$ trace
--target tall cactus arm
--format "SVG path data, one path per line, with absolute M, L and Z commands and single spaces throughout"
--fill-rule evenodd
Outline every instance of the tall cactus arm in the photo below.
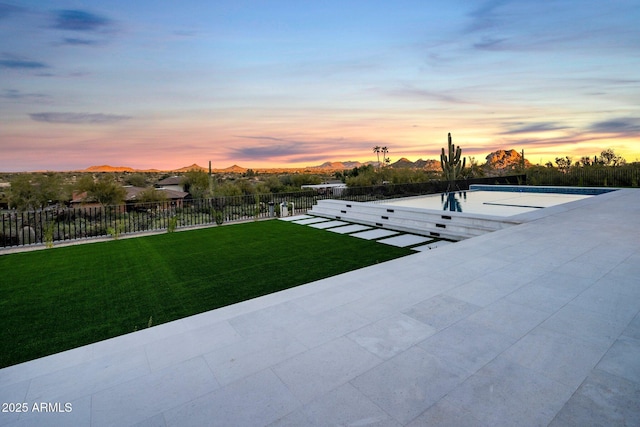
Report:
M 446 169 L 447 163 L 447 159 L 445 155 L 445 150 L 446 149 L 442 148 L 441 155 L 440 159 L 441 163 L 442 170 L 445 171 Z
M 466 165 L 466 158 L 462 158 L 462 162 L 460 161 L 462 156 L 461 155 L 462 151 L 461 147 L 457 147 L 452 142 L 452 138 L 450 133 L 448 133 L 448 156 L 443 147 L 441 151 L 441 165 L 445 178 L 450 181 L 455 181 L 458 175 L 459 175 Z

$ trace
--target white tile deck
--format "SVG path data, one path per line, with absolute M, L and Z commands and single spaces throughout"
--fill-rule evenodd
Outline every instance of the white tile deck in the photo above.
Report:
M 351 425 L 419 426 L 640 425 L 640 218 L 640 190 L 627 189 L 536 215 L 527 223 L 294 288 L 152 328 L 0 370 L 0 402 L 69 402 L 74 410 L 67 413 L 0 413 L 0 426 L 106 426 L 111 425 L 168 426 Z
M 301 225 L 309 225 L 313 224 L 320 223 L 328 222 L 328 219 L 320 217 L 312 217 L 310 218 L 302 219 L 290 222 L 295 223 Z
M 402 235 L 379 240 L 378 242 L 394 246 L 405 247 L 422 243 L 426 242 L 433 239 L 422 236 L 415 235 L 411 234 L 402 234 Z
M 346 225 L 349 223 L 343 221 L 333 220 L 335 221 L 321 222 L 323 223 L 312 224 L 311 227 L 320 229 L 324 229 L 342 226 Z
M 283 217 L 278 218 L 279 220 L 284 221 L 296 221 L 306 219 L 315 218 L 315 217 L 311 215 L 301 214 L 303 215 L 298 215 Z
M 345 234 L 352 233 L 360 231 L 367 230 L 371 229 L 371 227 L 363 225 L 357 224 L 350 224 L 352 225 L 341 226 L 334 228 L 329 229 L 329 231 L 341 234 Z
M 391 230 L 379 228 L 380 229 L 375 229 L 351 234 L 351 236 L 367 240 L 372 240 L 394 235 L 399 234 L 399 232 Z

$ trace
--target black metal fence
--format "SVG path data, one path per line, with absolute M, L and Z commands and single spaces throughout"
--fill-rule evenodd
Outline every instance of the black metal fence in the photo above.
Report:
M 471 184 L 500 185 L 524 185 L 528 182 L 526 175 L 513 175 L 509 176 L 482 178 L 476 178 L 464 180 L 459 180 L 452 184 L 446 181 L 435 180 L 419 183 L 395 184 L 389 184 L 366 187 L 350 187 L 342 194 L 330 198 L 336 198 L 363 202 L 381 200 L 391 198 L 407 197 L 446 192 L 450 190 L 468 190 Z
M 555 168 L 532 168 L 527 171 L 527 181 L 529 185 L 575 186 L 586 187 L 638 187 L 640 182 L 640 165 L 633 164 L 619 167 L 600 167 L 596 166 L 588 167 L 574 167 L 567 171 L 562 171 Z
M 111 236 L 116 238 L 122 234 L 127 234 L 224 223 L 279 216 L 281 204 L 285 204 L 289 212 L 303 213 L 310 209 L 320 199 L 335 198 L 356 201 L 369 201 L 442 192 L 447 190 L 448 182 L 435 181 L 407 184 L 390 184 L 367 187 L 340 188 L 321 193 L 314 190 L 297 192 L 220 197 L 205 199 L 111 206 L 83 206 L 72 208 L 49 208 L 37 211 L 22 212 L 10 211 L 0 214 L 0 247 L 4 248 L 17 246 L 37 244 L 52 245 L 56 242 L 60 242 Z M 454 189 L 467 190 L 470 184 L 526 184 L 526 175 L 456 181 Z
M 264 218 L 275 215 L 279 212 L 280 203 L 285 202 L 297 210 L 305 211 L 311 208 L 318 196 L 314 191 L 296 193 L 268 194 L 221 197 L 206 199 L 187 200 L 180 202 L 161 202 L 115 206 L 83 206 L 72 208 L 49 208 L 37 211 L 21 212 L 10 211 L 0 214 L 0 247 L 8 247 L 35 244 L 51 244 L 58 242 L 109 236 L 116 238 L 123 234 L 162 230 Z

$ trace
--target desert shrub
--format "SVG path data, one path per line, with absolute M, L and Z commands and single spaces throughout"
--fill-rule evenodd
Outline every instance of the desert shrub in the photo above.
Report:
M 53 241 L 54 241 L 53 223 L 49 223 L 45 226 L 44 231 L 44 236 L 45 246 L 48 248 L 52 248 L 54 245 Z
M 215 221 L 217 225 L 221 225 L 222 224 L 224 220 L 224 216 L 222 211 L 215 211 Z
M 169 218 L 167 232 L 170 233 L 174 232 L 176 230 L 178 223 L 178 218 L 177 216 L 173 216 Z
M 113 226 L 107 227 L 106 234 L 111 235 L 115 240 L 119 239 L 120 235 L 124 232 L 124 224 L 120 221 L 115 221 Z M 101 226 L 97 226 L 93 229 L 96 236 L 104 235 L 104 230 Z

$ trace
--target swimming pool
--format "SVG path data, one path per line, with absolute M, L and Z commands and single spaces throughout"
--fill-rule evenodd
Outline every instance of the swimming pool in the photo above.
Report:
M 386 200 L 378 203 L 393 206 L 400 206 L 424 209 L 490 215 L 507 217 L 579 200 L 585 199 L 604 192 L 613 191 L 609 189 L 583 189 L 563 187 L 494 186 L 481 185 L 483 186 L 472 186 L 470 190 L 422 196 Z

